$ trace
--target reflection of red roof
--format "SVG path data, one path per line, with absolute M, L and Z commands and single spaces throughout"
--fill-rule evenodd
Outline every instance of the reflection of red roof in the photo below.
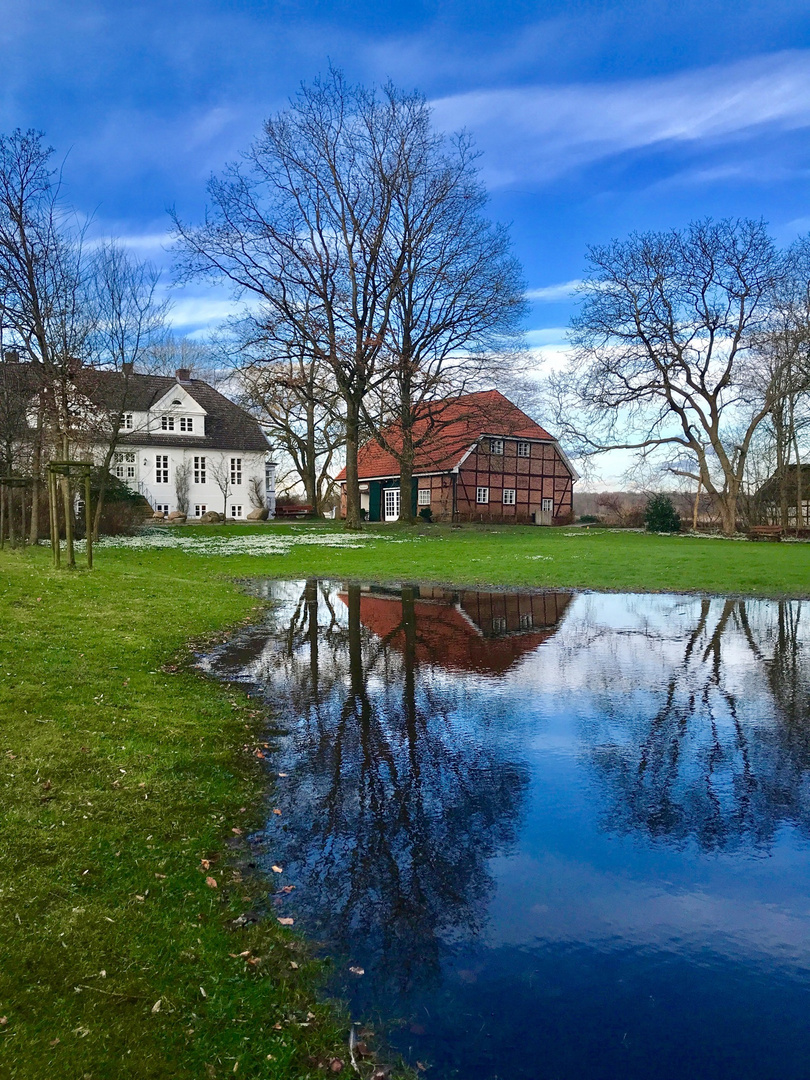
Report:
M 436 599 L 415 599 L 413 607 L 415 623 L 414 658 L 418 664 L 436 665 L 451 671 L 468 671 L 488 675 L 502 675 L 523 656 L 535 650 L 555 633 L 571 598 L 569 594 L 555 593 L 529 595 L 471 592 L 440 595 L 443 590 L 435 590 Z M 362 594 L 360 598 L 360 618 L 364 626 L 404 654 L 408 646 L 401 597 Z M 532 629 L 519 629 L 521 616 L 533 619 Z M 497 620 L 501 636 L 489 636 L 490 629 Z M 347 596 L 340 593 L 340 599 L 347 604 Z
M 414 473 L 444 472 L 453 469 L 476 440 L 483 434 L 516 438 L 551 440 L 552 436 L 495 389 L 431 404 L 429 417 L 415 421 L 414 430 L 415 450 Z M 361 480 L 399 475 L 400 468 L 396 456 L 374 442 L 369 442 L 359 449 L 358 469 Z M 395 426 L 384 432 L 386 441 L 394 447 L 402 443 Z M 345 468 L 337 476 L 338 480 L 345 480 Z

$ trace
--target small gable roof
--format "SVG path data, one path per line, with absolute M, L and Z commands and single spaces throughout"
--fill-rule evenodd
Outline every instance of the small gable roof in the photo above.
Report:
M 497 390 L 488 390 L 425 405 L 426 416 L 414 424 L 414 438 L 417 445 L 413 470 L 415 474 L 448 472 L 458 467 L 473 444 L 483 436 L 488 436 L 556 442 L 550 434 Z M 399 475 L 400 467 L 396 455 L 372 440 L 358 451 L 358 477 L 363 480 Z M 384 441 L 396 448 L 402 444 L 402 437 L 395 425 L 383 431 Z M 345 467 L 337 476 L 337 480 L 345 480 Z

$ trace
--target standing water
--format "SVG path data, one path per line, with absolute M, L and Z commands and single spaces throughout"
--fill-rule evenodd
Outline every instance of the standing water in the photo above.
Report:
M 270 765 L 279 778 L 278 808 L 266 825 L 267 865 L 283 865 L 283 883 L 295 885 L 279 909 L 336 958 L 331 991 L 349 1001 L 353 1016 L 383 1027 L 388 1043 L 435 1079 L 683 1080 L 795 1080 L 810 1077 L 810 615 L 802 603 L 673 596 L 482 592 L 425 587 L 391 588 L 310 581 L 262 583 L 261 591 L 271 602 L 266 621 L 213 652 L 203 663 L 219 677 L 250 684 L 283 732 Z

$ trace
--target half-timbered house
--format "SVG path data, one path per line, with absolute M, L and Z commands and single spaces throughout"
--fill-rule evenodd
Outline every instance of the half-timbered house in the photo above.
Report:
M 415 424 L 412 505 L 414 514 L 429 507 L 434 521 L 565 524 L 573 518 L 573 485 L 579 476 L 556 439 L 498 391 L 490 390 L 451 399 L 432 406 L 429 414 Z M 384 432 L 381 442 L 368 442 L 357 454 L 362 506 L 369 521 L 392 521 L 400 518 L 400 467 L 395 451 L 402 441 L 395 426 Z M 336 477 L 343 485 L 345 506 L 345 469 Z

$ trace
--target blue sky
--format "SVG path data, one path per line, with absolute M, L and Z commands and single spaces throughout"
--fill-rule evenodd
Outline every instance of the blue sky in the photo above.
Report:
M 550 361 L 559 354 L 572 303 L 565 285 L 582 275 L 586 247 L 638 229 L 678 226 L 698 216 L 764 216 L 780 244 L 810 230 L 810 5 L 804 0 L 713 0 L 590 2 L 373 2 L 170 0 L 130 3 L 107 0 L 0 0 L 0 128 L 37 126 L 65 160 L 66 195 L 73 204 L 94 215 L 93 229 L 124 238 L 139 253 L 166 264 L 167 206 L 174 204 L 190 220 L 203 213 L 206 178 L 249 144 L 264 117 L 281 106 L 302 80 L 309 81 L 331 62 L 360 82 L 392 80 L 406 88 L 420 88 L 434 104 L 437 123 L 448 129 L 467 127 L 477 138 L 495 217 L 509 222 L 534 300 L 529 339 Z M 174 321 L 181 332 L 199 334 L 230 307 L 227 296 L 192 287 L 175 291 Z

